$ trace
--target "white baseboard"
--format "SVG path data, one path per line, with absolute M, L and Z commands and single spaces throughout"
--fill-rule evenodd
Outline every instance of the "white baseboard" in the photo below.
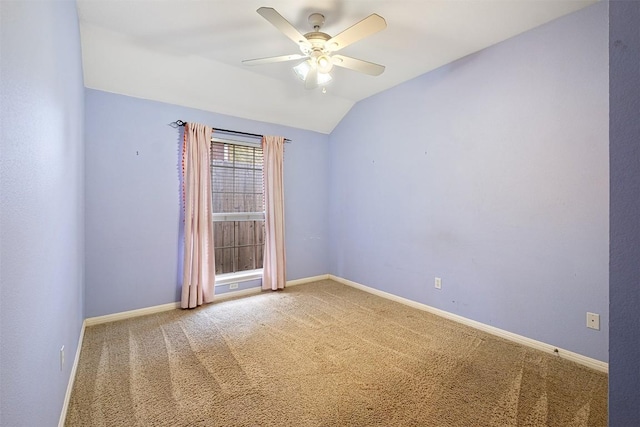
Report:
M 608 373 L 608 363 L 601 361 L 542 342 L 510 332 L 439 309 L 389 293 L 379 290 L 333 275 L 329 275 L 329 279 L 364 291 L 384 298 L 410 306 L 457 322 L 471 327 L 538 350 L 555 355 L 601 372 Z
M 175 302 L 138 309 L 89 318 L 85 319 L 86 326 L 90 326 L 105 323 L 156 313 L 172 310 L 180 307 L 180 302 Z M 214 302 L 234 298 L 245 296 L 261 292 L 261 287 L 256 287 L 247 289 L 219 294 L 214 295 Z M 287 281 L 285 286 L 293 286 L 323 280 L 329 279 L 329 274 L 322 275 Z
M 286 287 L 294 286 L 313 282 L 329 279 L 330 275 L 328 274 L 325 274 L 321 275 L 304 278 L 288 281 L 286 283 Z
M 74 383 L 75 383 L 76 373 L 82 347 L 85 329 L 85 321 L 83 321 L 77 345 L 76 353 L 74 359 L 70 374 L 62 408 L 58 426 L 60 427 L 64 427 L 65 422 L 71 395 Z
M 180 307 L 180 302 L 174 302 L 155 306 L 138 309 L 89 318 L 85 319 L 86 326 L 90 326 L 105 323 L 126 319 L 165 311 L 169 311 Z

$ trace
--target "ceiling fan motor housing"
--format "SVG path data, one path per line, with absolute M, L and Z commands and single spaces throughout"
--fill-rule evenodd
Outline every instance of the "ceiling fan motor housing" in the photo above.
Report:
M 308 21 L 309 23 L 315 31 L 317 31 L 321 28 L 325 21 L 325 16 L 319 13 L 313 13 L 308 17 Z
M 316 31 L 315 32 L 311 32 L 304 35 L 305 39 L 309 42 L 311 46 L 307 44 L 301 44 L 300 47 L 301 51 L 306 55 L 312 56 L 312 52 L 319 51 L 324 54 L 325 42 L 331 38 L 331 36 L 325 33 Z

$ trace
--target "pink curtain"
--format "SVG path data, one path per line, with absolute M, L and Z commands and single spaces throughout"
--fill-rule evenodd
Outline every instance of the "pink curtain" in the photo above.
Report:
M 285 288 L 286 278 L 286 266 L 284 222 L 283 162 L 284 150 L 284 137 L 264 136 L 262 140 L 262 144 L 264 159 L 264 169 L 263 167 L 265 194 L 265 243 L 262 288 L 264 290 L 276 290 Z
M 185 212 L 184 237 L 184 268 L 181 308 L 191 308 L 213 301 L 215 280 L 215 270 L 212 211 L 210 164 L 210 144 L 212 132 L 212 128 L 200 124 L 186 123 L 184 132 L 183 155 L 183 192 Z

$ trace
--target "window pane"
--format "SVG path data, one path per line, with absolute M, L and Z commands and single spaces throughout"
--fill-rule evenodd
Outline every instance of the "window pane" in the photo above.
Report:
M 232 213 L 237 212 L 260 213 L 264 212 L 263 180 L 263 154 L 260 146 L 248 146 L 211 142 L 212 209 L 214 213 Z M 216 274 L 258 269 L 263 267 L 264 221 L 246 220 L 238 221 L 214 221 L 214 240 L 216 259 Z
M 237 246 L 242 246 L 251 245 L 255 244 L 254 221 L 238 221 L 237 224 Z
M 215 248 L 233 247 L 235 244 L 235 237 L 234 222 L 230 221 L 224 221 L 222 222 L 214 222 L 214 242 Z
M 263 183 L 263 160 L 261 146 L 252 147 L 212 142 L 211 150 L 211 165 L 213 208 L 215 213 L 234 212 L 264 212 Z
M 255 268 L 262 268 L 263 266 L 263 261 L 264 243 L 260 243 L 260 244 L 255 245 L 256 255 L 256 263 L 257 267 Z
M 234 248 L 230 248 L 226 249 L 215 249 L 215 270 L 216 274 L 230 273 L 234 272 Z
M 238 221 L 235 228 L 236 232 L 235 238 L 237 251 L 237 271 L 241 271 L 257 269 L 263 267 L 263 257 L 264 225 L 264 221 Z
M 238 258 L 238 271 L 252 270 L 263 266 L 257 266 L 255 256 L 255 245 L 249 246 L 241 246 L 237 248 Z
M 256 244 L 260 245 L 261 247 L 264 243 L 265 229 L 265 222 L 263 221 L 255 221 L 254 223 L 256 235 Z

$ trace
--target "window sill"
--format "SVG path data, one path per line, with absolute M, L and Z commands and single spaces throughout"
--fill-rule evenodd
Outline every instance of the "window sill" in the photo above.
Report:
M 231 283 L 243 282 L 248 281 L 254 280 L 261 279 L 263 274 L 263 269 L 258 269 L 254 270 L 246 271 L 216 275 L 215 286 L 220 286 L 227 285 Z

